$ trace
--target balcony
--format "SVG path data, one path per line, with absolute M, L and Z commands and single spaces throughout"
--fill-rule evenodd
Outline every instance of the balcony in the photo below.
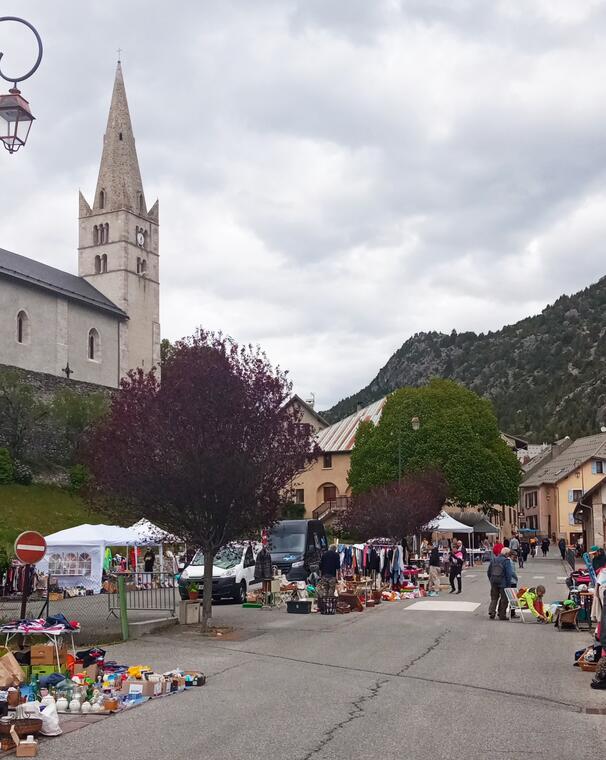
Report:
M 314 519 L 318 519 L 325 523 L 328 523 L 334 521 L 336 517 L 343 513 L 348 506 L 351 500 L 351 498 L 347 496 L 339 496 L 334 499 L 328 500 L 324 502 L 314 510 L 312 514 Z

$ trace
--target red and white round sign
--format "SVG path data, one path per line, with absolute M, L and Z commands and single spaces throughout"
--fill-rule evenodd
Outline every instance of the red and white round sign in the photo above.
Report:
M 35 531 L 27 531 L 20 534 L 15 541 L 15 554 L 20 561 L 26 564 L 34 564 L 40 561 L 45 556 L 47 547 L 45 539 L 41 534 Z

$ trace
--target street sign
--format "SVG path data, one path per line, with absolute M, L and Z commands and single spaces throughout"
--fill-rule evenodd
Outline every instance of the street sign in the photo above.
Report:
M 27 531 L 20 534 L 15 541 L 15 554 L 20 561 L 26 564 L 34 564 L 40 561 L 45 556 L 47 547 L 44 537 L 39 533 L 35 531 Z

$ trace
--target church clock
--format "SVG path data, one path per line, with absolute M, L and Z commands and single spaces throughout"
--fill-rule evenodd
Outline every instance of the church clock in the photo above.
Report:
M 137 243 L 139 247 L 143 247 L 145 242 L 145 238 L 144 234 L 141 230 L 137 232 Z

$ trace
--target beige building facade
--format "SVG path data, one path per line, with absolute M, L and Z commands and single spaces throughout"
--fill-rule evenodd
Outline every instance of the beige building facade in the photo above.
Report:
M 523 526 L 538 530 L 541 534 L 564 539 L 571 545 L 581 537 L 586 545 L 593 536 L 592 543 L 604 545 L 604 529 L 602 503 L 602 484 L 606 474 L 606 433 L 578 439 L 555 451 L 557 455 L 550 459 L 545 457 L 538 467 L 532 469 L 521 484 L 519 509 Z M 583 525 L 583 507 L 592 513 Z
M 158 202 L 147 211 L 121 67 L 119 62 L 116 72 L 95 197 L 91 206 L 80 193 L 78 268 L 77 276 L 0 248 L 0 300 L 3 316 L 0 326 L 0 364 L 116 388 L 127 371 L 141 367 L 147 371 L 160 363 Z

